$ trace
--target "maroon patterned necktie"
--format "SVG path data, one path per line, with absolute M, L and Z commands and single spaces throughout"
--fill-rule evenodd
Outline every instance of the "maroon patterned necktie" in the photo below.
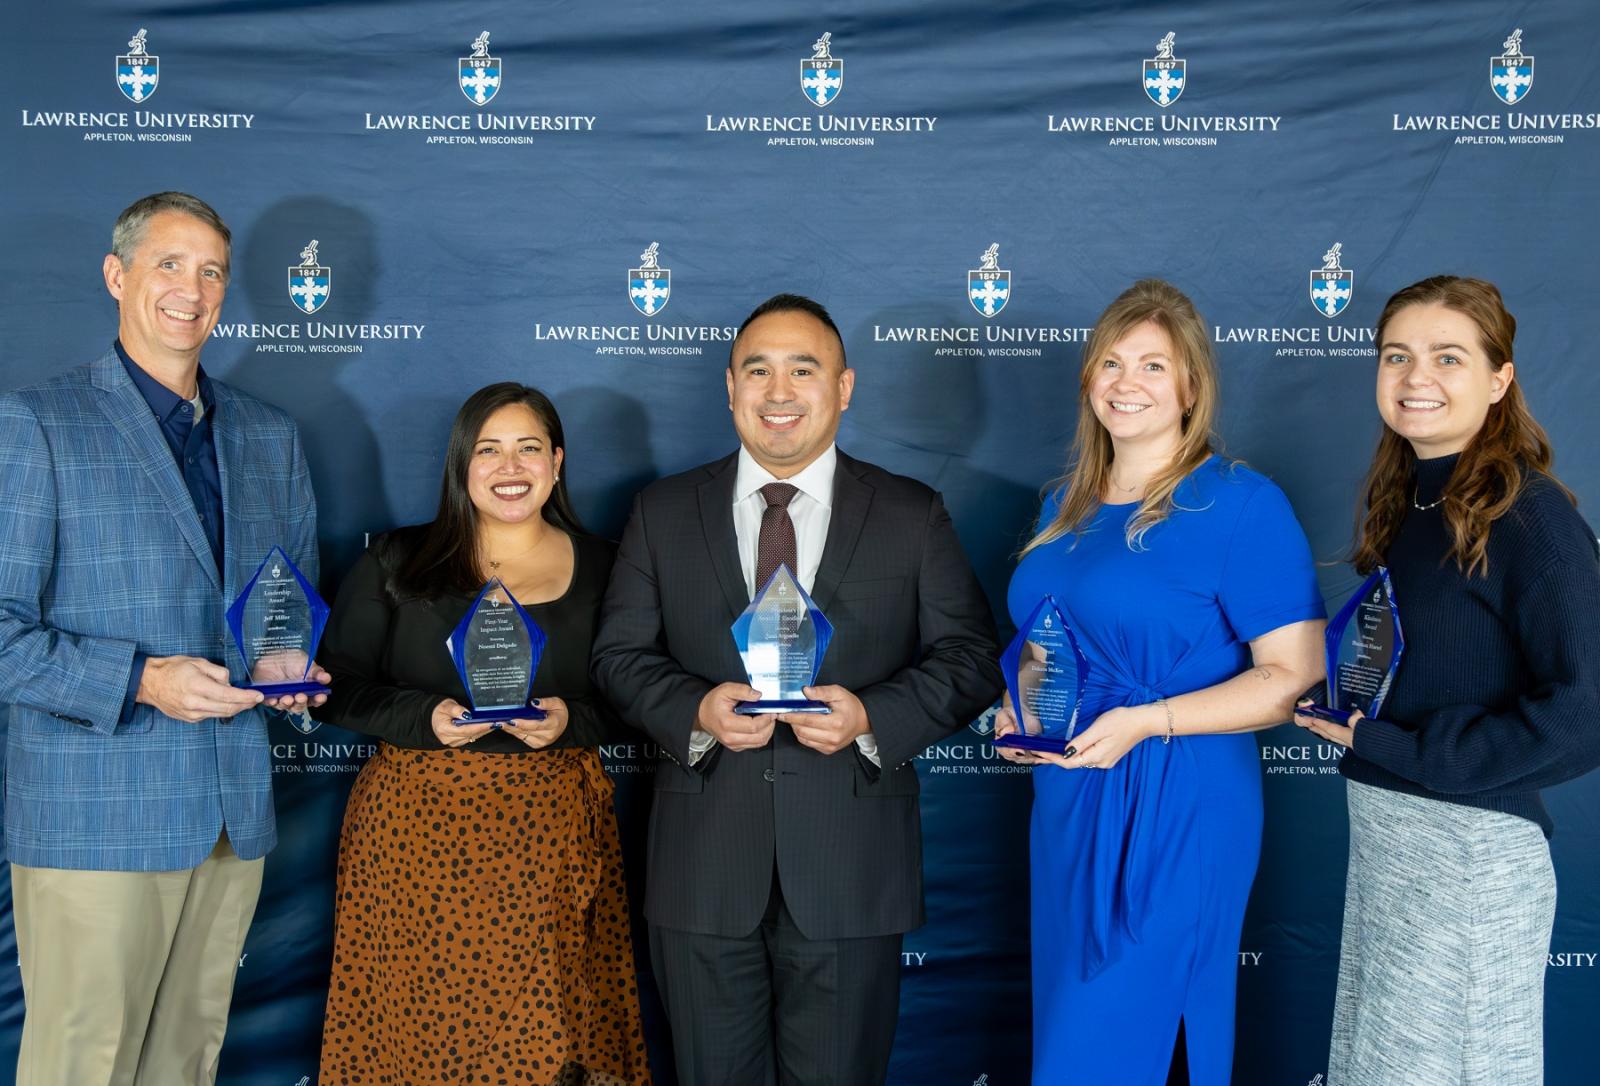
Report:
M 781 564 L 787 564 L 797 578 L 796 535 L 787 507 L 798 491 L 797 487 L 789 483 L 775 482 L 761 487 L 761 493 L 767 504 L 762 516 L 758 544 L 755 583 L 755 590 L 758 594 Z

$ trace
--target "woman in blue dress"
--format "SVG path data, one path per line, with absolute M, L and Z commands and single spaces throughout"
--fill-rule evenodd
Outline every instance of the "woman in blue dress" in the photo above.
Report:
M 1296 696 L 1321 677 L 1324 610 L 1306 538 L 1282 492 L 1266 477 L 1211 450 L 1219 382 L 1206 324 L 1187 297 L 1164 282 L 1146 279 L 1119 296 L 1099 319 L 1086 345 L 1072 462 L 1047 497 L 1009 588 L 1009 612 L 1020 627 L 1046 593 L 1055 598 L 1090 664 L 1080 726 L 1064 756 L 1001 749 L 1012 761 L 1036 764 L 1031 832 L 1034 1083 L 1044 1086 L 1161 1086 L 1167 1079 L 1182 1024 L 1190 1081 L 1198 1086 L 1226 1086 L 1231 1076 L 1238 946 L 1243 914 L 1257 864 L 1263 818 L 1259 758 L 1251 731 L 1290 720 Z M 1009 702 L 997 721 L 997 734 L 1017 730 Z

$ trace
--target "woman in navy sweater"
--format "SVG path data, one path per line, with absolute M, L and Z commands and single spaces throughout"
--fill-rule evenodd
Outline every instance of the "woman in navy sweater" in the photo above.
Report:
M 1379 719 L 1355 715 L 1347 728 L 1297 713 L 1296 722 L 1343 748 L 1351 826 L 1346 904 L 1329 1076 L 1330 1086 L 1484 1084 L 1514 1086 L 1542 1082 L 1543 975 L 1555 908 L 1555 883 L 1546 839 L 1553 829 L 1538 790 L 1576 777 L 1600 763 L 1600 576 L 1594 532 L 1576 512 L 1574 495 L 1551 474 L 1552 450 L 1513 377 L 1514 321 L 1492 283 L 1436 276 L 1392 296 L 1379 319 L 1377 401 L 1385 425 L 1368 478 L 1353 563 L 1362 573 L 1387 566 L 1406 637 L 1405 653 Z

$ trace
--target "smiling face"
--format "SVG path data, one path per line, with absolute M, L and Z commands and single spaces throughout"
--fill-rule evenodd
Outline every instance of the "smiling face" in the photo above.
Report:
M 498 408 L 486 419 L 473 446 L 467 473 L 467 488 L 470 499 L 480 514 L 504 524 L 516 524 L 538 517 L 555 484 L 563 457 L 563 450 L 552 448 L 547 430 L 533 410 L 518 402 Z
M 771 312 L 751 322 L 735 342 L 727 382 L 729 406 L 739 438 L 754 459 L 777 478 L 788 478 L 805 468 L 836 439 L 841 413 L 849 407 L 855 372 L 844 367 L 842 347 L 833 332 L 818 319 L 800 310 Z
M 1091 408 L 1116 445 L 1177 444 L 1181 436 L 1183 414 L 1192 404 L 1192 397 L 1180 379 L 1180 364 L 1168 333 L 1152 320 L 1134 326 L 1095 361 L 1088 391 Z
M 229 276 L 229 249 L 226 240 L 208 224 L 183 212 L 166 210 L 149 217 L 142 238 L 126 263 L 109 253 L 102 264 L 106 286 L 120 306 L 119 337 L 131 357 L 145 367 L 191 367 L 197 364 L 200 352 L 218 319 Z
M 1495 371 L 1486 355 L 1476 323 L 1467 315 L 1438 303 L 1411 305 L 1397 311 L 1381 329 L 1376 393 L 1379 411 L 1386 424 L 1409 442 L 1419 459 L 1437 458 L 1461 452 L 1482 427 L 1492 404 L 1501 401 L 1514 378 L 1514 364 L 1507 362 Z

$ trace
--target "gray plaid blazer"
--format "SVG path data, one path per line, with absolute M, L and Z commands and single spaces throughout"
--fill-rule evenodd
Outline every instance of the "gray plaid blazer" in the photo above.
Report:
M 296 426 L 286 413 L 215 380 L 214 431 L 224 510 L 224 557 L 220 576 L 191 498 L 155 418 L 113 350 L 96 362 L 0 398 L 0 699 L 10 710 L 4 781 L 4 836 L 9 860 L 29 866 L 95 870 L 173 870 L 197 866 L 210 853 L 224 825 L 239 857 L 260 858 L 276 843 L 265 711 L 188 725 L 140 704 L 127 724 L 118 723 L 136 650 L 154 656 L 191 655 L 226 664 L 237 682 L 245 672 L 223 614 L 274 544 L 281 545 L 312 582 L 317 576 L 315 501 Z

